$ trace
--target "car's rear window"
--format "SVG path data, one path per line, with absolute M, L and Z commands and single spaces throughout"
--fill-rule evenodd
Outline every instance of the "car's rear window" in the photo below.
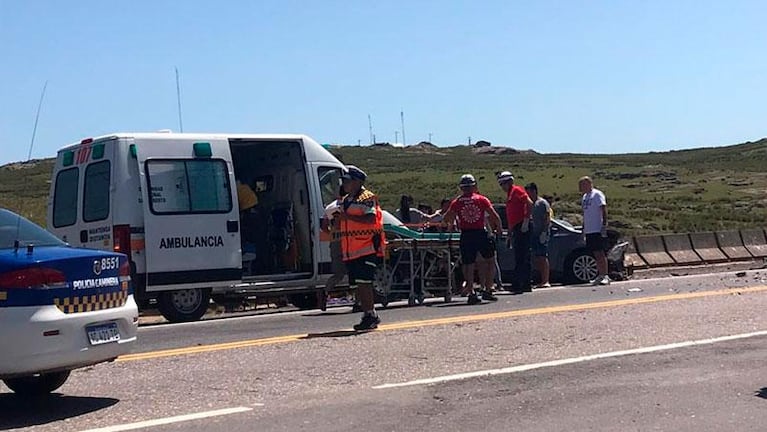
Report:
M 21 248 L 31 244 L 37 246 L 61 246 L 65 244 L 55 236 L 39 226 L 20 216 L 12 212 L 5 209 L 0 209 L 0 249 L 4 249 L 13 248 L 17 239 Z

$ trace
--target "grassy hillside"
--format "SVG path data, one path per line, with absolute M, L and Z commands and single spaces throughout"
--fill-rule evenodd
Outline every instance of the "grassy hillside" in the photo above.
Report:
M 7 208 L 16 212 L 44 226 L 45 224 L 47 201 L 49 193 L 51 175 L 53 168 L 54 159 L 45 159 L 43 160 L 34 160 L 24 163 L 14 163 L 0 167 L 0 207 Z
M 480 190 L 494 201 L 503 201 L 503 193 L 494 181 L 494 172 L 508 169 L 514 173 L 519 183 L 536 182 L 542 194 L 552 196 L 556 214 L 576 224 L 581 222 L 577 178 L 591 174 L 597 187 L 607 194 L 610 224 L 627 233 L 682 232 L 736 228 L 767 225 L 767 139 L 757 142 L 725 147 L 656 153 L 616 155 L 553 154 L 541 155 L 530 152 L 499 154 L 477 154 L 469 147 L 425 149 L 381 147 L 344 147 L 333 150 L 341 159 L 366 169 L 370 177 L 370 187 L 381 195 L 385 208 L 396 209 L 401 193 L 413 195 L 416 200 L 436 207 L 442 197 L 458 193 L 456 185 L 461 174 L 471 172 L 478 178 Z
M 607 196 L 611 224 L 629 234 L 696 231 L 761 226 L 767 225 L 767 139 L 732 146 L 657 153 L 644 153 L 617 155 L 541 154 L 492 148 L 482 150 L 492 153 L 478 154 L 474 148 L 467 147 L 437 148 L 426 146 L 399 148 L 385 146 L 341 147 L 332 150 L 343 162 L 358 165 L 370 175 L 369 187 L 381 195 L 384 208 L 396 210 L 401 193 L 413 195 L 416 201 L 436 207 L 442 197 L 454 196 L 458 192 L 456 184 L 461 174 L 472 173 L 478 178 L 481 191 L 495 201 L 503 201 L 503 195 L 494 180 L 494 171 L 512 170 L 520 183 L 537 182 L 542 194 L 552 196 L 555 213 L 575 224 L 580 224 L 579 194 L 577 190 L 577 178 L 590 174 Z M 0 167 L 0 205 L 22 213 L 38 223 L 44 223 L 52 160 L 39 160 Z

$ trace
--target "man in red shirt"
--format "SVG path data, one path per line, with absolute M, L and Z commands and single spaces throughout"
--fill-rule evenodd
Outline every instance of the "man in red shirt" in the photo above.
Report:
M 470 173 L 461 177 L 459 184 L 462 195 L 453 200 L 444 217 L 443 223 L 449 224 L 456 223 L 461 232 L 460 243 L 460 249 L 463 275 L 466 282 L 464 295 L 468 293 L 468 304 L 477 304 L 481 302 L 474 290 L 474 271 L 477 254 L 487 249 L 488 245 L 491 241 L 489 234 L 485 229 L 485 215 L 488 215 L 491 228 L 500 236 L 503 232 L 499 217 L 488 198 L 477 193 L 476 180 Z
M 511 172 L 503 171 L 496 176 L 500 187 L 507 193 L 506 208 L 506 213 L 509 233 L 508 242 L 509 247 L 514 251 L 515 263 L 512 281 L 512 291 L 516 293 L 531 292 L 531 246 L 529 226 L 533 203 L 529 196 L 523 187 L 514 184 L 514 178 Z

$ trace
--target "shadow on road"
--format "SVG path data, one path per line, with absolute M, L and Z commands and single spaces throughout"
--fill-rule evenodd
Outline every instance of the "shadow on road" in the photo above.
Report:
M 58 394 L 47 395 L 39 398 L 23 398 L 11 393 L 0 394 L 0 420 L 0 430 L 6 430 L 18 428 L 42 425 L 56 421 L 72 418 L 107 408 L 118 403 L 119 399 L 106 398 L 65 396 Z
M 444 303 L 440 304 L 430 305 L 430 307 L 437 308 L 463 307 L 474 306 L 483 306 L 491 304 L 491 302 L 483 301 L 482 303 L 474 304 L 476 305 L 471 305 L 465 302 L 455 303 Z
M 311 333 L 304 336 L 300 339 L 326 338 L 335 338 L 357 336 L 366 333 L 365 331 L 345 330 L 339 331 L 334 331 L 322 333 Z
M 763 387 L 755 393 L 755 396 L 763 399 L 767 399 L 767 387 Z

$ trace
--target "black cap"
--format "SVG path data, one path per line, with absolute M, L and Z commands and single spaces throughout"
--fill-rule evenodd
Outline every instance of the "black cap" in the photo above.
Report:
M 355 180 L 365 181 L 367 177 L 366 173 L 360 169 L 353 165 L 348 165 L 345 170 L 341 177 L 346 179 Z

